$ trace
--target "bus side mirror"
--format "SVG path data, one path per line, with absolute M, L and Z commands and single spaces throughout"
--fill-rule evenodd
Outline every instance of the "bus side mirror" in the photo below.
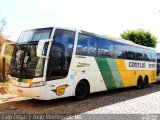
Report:
M 1 56 L 4 57 L 6 56 L 8 52 L 11 52 L 11 50 L 9 50 L 8 51 L 7 46 L 11 45 L 13 47 L 12 45 L 16 45 L 15 44 L 14 42 L 7 42 L 9 43 L 5 43 L 2 45 L 1 52 Z M 10 49 L 11 49 L 11 48 L 10 47 Z
M 52 41 L 54 40 L 52 39 L 43 39 L 39 41 L 37 49 L 37 57 L 46 58 L 48 58 L 47 51 L 50 49 Z

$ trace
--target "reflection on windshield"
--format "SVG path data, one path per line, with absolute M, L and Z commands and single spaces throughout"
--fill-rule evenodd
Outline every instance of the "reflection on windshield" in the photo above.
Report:
M 20 45 L 16 46 L 14 51 L 13 54 L 11 64 L 11 76 L 16 77 L 20 77 L 27 78 L 29 79 L 34 77 L 38 77 L 42 76 L 43 72 L 43 65 L 44 61 L 43 59 L 36 56 L 36 54 L 37 44 L 33 44 L 29 45 L 29 44 L 27 45 Z
M 52 29 L 53 28 L 44 28 L 42 29 L 38 29 L 30 30 L 22 32 L 18 40 L 18 43 L 23 44 L 30 42 L 34 42 L 37 41 L 37 42 L 42 39 L 48 39 L 51 33 Z

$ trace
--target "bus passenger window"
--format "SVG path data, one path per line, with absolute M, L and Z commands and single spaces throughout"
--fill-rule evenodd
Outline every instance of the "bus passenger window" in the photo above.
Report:
M 136 51 L 135 50 L 136 48 L 132 46 L 127 46 L 127 50 L 126 57 L 128 59 L 135 60 L 135 53 Z
M 48 65 L 47 74 L 47 80 L 51 80 L 64 78 L 68 75 L 68 71 L 69 69 L 72 56 L 73 49 L 74 45 L 74 40 L 75 32 L 67 30 L 59 29 L 57 29 L 54 36 L 50 52 L 50 56 Z
M 144 49 L 137 47 L 136 58 L 136 60 L 144 60 L 144 55 L 143 50 Z
M 150 61 L 151 57 L 150 52 L 150 50 L 145 49 L 143 50 L 144 52 L 144 58 L 146 61 Z
M 105 57 L 112 58 L 113 56 L 113 42 L 105 39 L 99 38 L 98 39 L 98 55 L 101 57 Z
M 156 61 L 156 52 L 155 51 L 151 51 L 151 61 Z
M 118 59 L 122 58 L 126 58 L 126 45 L 121 43 L 115 42 L 114 43 L 114 58 L 120 58 Z
M 91 56 L 95 56 L 96 54 L 96 50 L 97 46 L 96 39 L 94 36 L 85 35 L 83 34 L 79 34 L 78 36 L 78 40 L 76 52 L 77 55 L 82 55 Z

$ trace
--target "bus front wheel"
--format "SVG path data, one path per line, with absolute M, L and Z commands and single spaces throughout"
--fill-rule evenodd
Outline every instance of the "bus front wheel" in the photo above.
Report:
M 76 87 L 75 92 L 75 97 L 77 100 L 81 100 L 87 97 L 89 92 L 89 87 L 87 83 L 88 82 L 86 82 L 82 80 L 82 81 L 79 82 Z

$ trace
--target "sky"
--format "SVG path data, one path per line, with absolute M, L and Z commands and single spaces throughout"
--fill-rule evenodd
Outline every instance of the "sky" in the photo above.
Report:
M 11 36 L 8 38 L 13 41 L 17 41 L 18 37 L 22 31 L 29 29 L 43 27 L 51 27 L 49 26 L 58 27 L 64 27 L 75 28 L 102 35 L 108 35 L 113 37 L 120 38 L 120 34 L 124 31 L 131 29 L 143 29 L 150 32 L 157 37 L 158 41 L 159 41 L 156 48 L 156 52 L 160 52 L 160 11 L 159 0 L 0 0 L 0 19 L 5 17 L 7 24 L 4 32 L 7 36 Z

